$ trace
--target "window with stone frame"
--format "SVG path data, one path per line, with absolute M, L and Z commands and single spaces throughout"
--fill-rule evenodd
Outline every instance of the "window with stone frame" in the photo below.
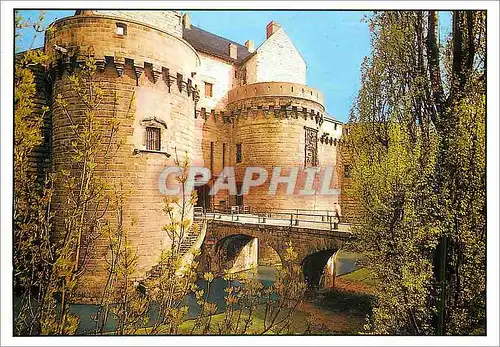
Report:
M 146 127 L 146 149 L 149 150 L 160 151 L 161 149 L 161 129 L 157 127 Z
M 139 122 L 142 127 L 142 134 L 143 132 L 142 141 L 142 148 L 146 150 L 153 151 L 166 151 L 166 143 L 167 129 L 167 125 L 165 121 L 156 117 L 146 117 Z
M 305 167 L 315 167 L 319 165 L 318 160 L 317 141 L 318 143 L 318 130 L 304 126 L 305 130 Z

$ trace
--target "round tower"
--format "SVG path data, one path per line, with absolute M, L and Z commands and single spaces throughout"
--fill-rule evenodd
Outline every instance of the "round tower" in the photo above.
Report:
M 257 210 L 286 210 L 290 209 L 309 210 L 331 209 L 338 197 L 319 194 L 326 167 L 336 166 L 335 150 L 322 141 L 325 107 L 322 93 L 315 89 L 298 83 L 282 82 L 262 82 L 245 85 L 231 90 L 228 95 L 228 110 L 234 122 L 234 140 L 236 147 L 241 146 L 241 159 L 235 163 L 236 182 L 243 182 L 246 167 L 264 167 L 269 175 L 265 184 L 250 189 L 249 194 L 243 197 L 243 204 Z M 273 170 L 281 168 L 280 176 L 288 176 L 296 169 L 298 173 L 295 188 L 291 194 L 287 193 L 287 185 L 279 184 L 275 195 L 269 195 L 269 186 Z M 317 192 L 306 196 L 300 192 L 304 187 L 307 177 L 306 168 L 322 167 L 316 175 L 312 188 Z M 334 174 L 328 188 L 336 188 L 337 182 Z
M 122 225 L 127 229 L 128 238 L 138 257 L 138 274 L 140 278 L 157 263 L 162 247 L 168 247 L 169 241 L 162 228 L 168 221 L 162 210 L 164 205 L 158 182 L 162 169 L 174 163 L 175 150 L 183 158 L 185 150 L 191 154 L 194 142 L 194 112 L 198 94 L 193 78 L 200 64 L 198 54 L 182 37 L 182 15 L 175 11 L 76 11 L 76 15 L 55 21 L 46 33 L 45 50 L 52 58 L 53 86 L 52 115 L 52 156 L 54 171 L 69 170 L 76 177 L 82 170 L 72 159 L 72 142 L 75 136 L 70 124 L 83 124 L 86 108 L 84 100 L 71 90 L 72 76 L 89 55 L 94 59 L 97 68 L 93 84 L 103 90 L 102 100 L 95 112 L 95 127 L 102 132 L 102 142 L 98 147 L 96 178 L 105 182 L 108 196 L 118 190 L 125 194 Z M 82 235 L 89 247 L 79 260 L 86 265 L 76 293 L 79 301 L 88 302 L 101 296 L 107 276 L 107 236 L 102 235 Z M 64 229 L 64 217 L 61 212 L 66 205 L 62 178 L 55 181 L 54 203 L 55 211 L 54 220 L 55 234 L 60 236 Z M 102 201 L 96 212 L 103 214 L 105 221 L 111 225 L 118 220 L 111 204 Z M 56 100 L 59 94 L 67 105 L 67 113 Z M 112 130 L 112 124 L 117 124 L 116 130 Z

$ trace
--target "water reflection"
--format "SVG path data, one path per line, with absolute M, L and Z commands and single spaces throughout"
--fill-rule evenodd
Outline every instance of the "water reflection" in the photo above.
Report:
M 70 312 L 80 317 L 80 325 L 77 334 L 87 334 L 95 328 L 95 323 L 91 318 L 97 311 L 97 305 L 72 304 L 70 308 Z M 228 286 L 228 281 L 221 278 L 215 278 L 211 284 L 208 301 L 217 303 L 217 313 L 225 312 L 226 304 L 224 299 L 225 293 L 224 289 Z M 345 274 L 353 271 L 357 268 L 356 261 L 360 256 L 350 253 L 340 253 L 337 262 L 338 266 L 337 275 Z M 275 267 L 265 266 L 258 266 L 256 276 L 266 287 L 271 285 L 274 280 L 276 271 Z M 195 294 L 190 294 L 184 300 L 183 304 L 189 307 L 187 319 L 191 319 L 199 315 L 201 308 L 196 302 Z M 106 331 L 114 331 L 116 323 L 111 314 L 108 323 L 105 328 Z M 150 325 L 152 325 L 157 313 L 157 309 L 153 306 L 149 313 Z M 199 278 L 196 282 L 199 288 L 206 290 L 206 281 Z

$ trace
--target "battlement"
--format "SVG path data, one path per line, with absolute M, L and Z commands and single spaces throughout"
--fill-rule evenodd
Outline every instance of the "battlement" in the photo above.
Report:
M 324 95 L 318 90 L 305 85 L 295 83 L 283 82 L 261 82 L 242 86 L 232 89 L 228 94 L 228 103 L 230 104 L 245 99 L 257 97 L 276 97 L 274 96 L 293 97 L 300 98 L 312 101 L 321 105 L 322 110 L 324 111 Z
M 51 107 L 47 122 L 47 157 L 55 171 L 80 170 L 72 161 L 73 121 L 82 123 L 86 108 L 85 102 L 71 93 L 73 86 L 71 75 L 76 73 L 88 57 L 92 57 L 97 68 L 94 81 L 103 92 L 94 122 L 105 132 L 112 118 L 121 125 L 113 140 L 117 148 L 110 160 L 100 156 L 98 176 L 112 185 L 122 181 L 132 193 L 126 203 L 124 221 L 138 220 L 130 229 L 130 242 L 138 251 L 137 276 L 143 276 L 156 264 L 163 246 L 170 244 L 162 228 L 169 220 L 163 213 L 164 197 L 158 188 L 162 170 L 175 164 L 173 153 L 187 153 L 193 162 L 218 174 L 227 166 L 233 166 L 236 183 L 241 184 L 247 167 L 264 167 L 270 172 L 277 167 L 282 168 L 339 167 L 337 154 L 343 144 L 341 123 L 327 117 L 323 93 L 305 84 L 305 63 L 288 36 L 274 21 L 268 29 L 269 36 L 256 50 L 250 42 L 244 46 L 191 25 L 187 16 L 175 11 L 122 11 L 78 10 L 75 15 L 55 21 L 46 32 L 44 51 L 50 56 L 47 83 L 52 99 L 43 102 Z M 290 195 L 281 185 L 274 196 L 269 197 L 267 187 L 256 187 L 243 197 L 224 190 L 211 198 L 206 187 L 199 189 L 199 206 L 205 207 L 242 205 L 267 209 L 327 209 L 340 200 L 333 196 Z M 104 267 L 107 251 L 107 240 L 98 237 L 93 243 L 93 252 L 87 263 L 88 269 L 76 296 L 83 300 L 93 297 L 102 287 L 106 271 Z M 54 205 L 56 209 L 65 203 L 63 181 L 54 183 Z M 71 121 L 53 99 L 60 94 L 74 117 Z M 54 219 L 54 235 L 64 229 L 64 220 L 58 214 Z M 98 152 L 107 151 L 108 142 L 101 142 Z M 334 177 L 330 188 L 338 187 L 343 183 Z M 298 177 L 298 182 L 306 182 L 305 170 Z M 106 219 L 113 220 L 108 211 L 102 211 Z
M 200 64 L 200 59 L 198 53 L 191 45 L 181 38 L 171 33 L 141 22 L 132 19 L 103 15 L 87 14 L 59 19 L 52 24 L 46 32 L 45 51 L 50 56 L 56 56 L 62 51 L 69 56 L 73 56 L 78 60 L 82 60 L 90 53 L 97 57 L 114 57 L 115 61 L 122 61 L 126 58 L 134 61 L 135 66 L 143 67 L 146 62 L 161 70 L 162 66 L 167 67 L 186 76 L 190 76 L 195 73 Z

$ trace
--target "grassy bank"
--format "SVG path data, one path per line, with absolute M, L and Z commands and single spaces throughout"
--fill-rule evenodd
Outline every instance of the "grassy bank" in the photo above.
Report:
M 302 334 L 306 333 L 307 327 L 303 326 L 309 314 L 298 310 L 293 317 L 290 329 L 286 331 L 269 330 L 265 333 L 266 335 L 285 334 Z M 264 308 L 258 308 L 252 316 L 252 321 L 246 330 L 245 335 L 261 335 L 265 328 L 264 321 L 265 313 Z M 224 313 L 211 316 L 211 321 L 210 330 L 206 335 L 219 335 L 222 328 L 224 328 Z M 180 335 L 191 335 L 192 333 L 195 320 L 186 320 L 180 327 Z M 141 335 L 146 335 L 150 333 L 151 328 L 137 330 L 136 334 Z M 245 324 L 244 320 L 249 316 L 243 313 L 240 319 L 241 324 Z M 194 335 L 201 335 L 202 331 L 198 328 L 194 330 Z M 168 332 L 162 332 L 161 327 L 159 330 L 159 334 L 165 334 Z M 279 315 L 277 321 L 281 319 Z M 235 311 L 235 315 L 239 314 Z
M 371 313 L 376 283 L 372 274 L 367 270 L 362 268 L 348 274 L 337 277 L 335 288 L 321 290 L 315 296 L 304 302 L 294 315 L 289 330 L 277 331 L 270 330 L 265 334 L 295 334 L 302 335 L 306 334 L 319 335 L 356 335 L 363 331 L 366 316 Z M 252 314 L 252 323 L 245 333 L 251 335 L 260 334 L 264 329 L 264 321 L 265 313 L 263 307 Z M 216 335 L 220 334 L 219 326 L 224 326 L 224 314 L 212 315 L 210 334 Z M 180 326 L 180 334 L 190 336 L 195 320 L 187 320 Z M 150 327 L 136 332 L 140 334 L 149 334 Z M 202 334 L 198 328 L 195 333 Z
M 304 303 L 302 310 L 310 314 L 307 318 L 311 326 L 311 334 L 339 335 L 355 335 L 362 332 L 365 321 L 367 315 L 371 314 L 372 306 L 375 298 L 374 293 L 377 284 L 372 274 L 363 267 L 350 273 L 337 277 L 334 288 L 319 291 L 315 297 L 309 302 Z

